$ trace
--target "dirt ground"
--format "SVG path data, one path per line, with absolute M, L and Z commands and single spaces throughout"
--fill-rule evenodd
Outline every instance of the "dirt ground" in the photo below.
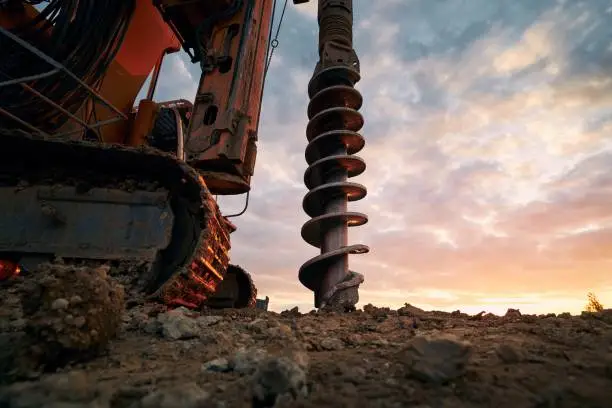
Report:
M 106 338 L 98 314 L 89 308 L 83 324 L 83 300 L 76 295 L 65 299 L 51 279 L 55 299 L 28 291 L 26 298 L 38 297 L 49 307 L 28 311 L 21 308 L 18 285 L 4 285 L 0 302 L 0 407 L 114 407 L 156 408 L 237 407 L 539 407 L 612 407 L 612 310 L 579 316 L 562 315 L 530 316 L 511 309 L 502 317 L 484 314 L 471 316 L 461 313 L 427 312 L 410 305 L 397 310 L 367 306 L 350 314 L 316 313 L 301 314 L 296 310 L 277 313 L 254 310 L 192 311 L 127 300 L 118 333 L 96 356 L 73 352 L 83 349 L 84 339 Z M 112 288 L 106 286 L 97 297 L 122 302 Z M 41 327 L 40 315 L 48 309 L 53 323 Z M 72 347 L 72 352 L 58 358 L 58 344 Z M 78 335 L 72 335 L 65 326 L 53 326 L 68 321 Z

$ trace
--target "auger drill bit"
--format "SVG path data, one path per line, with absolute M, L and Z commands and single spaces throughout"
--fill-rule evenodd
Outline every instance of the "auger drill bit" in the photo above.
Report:
M 301 232 L 302 238 L 311 245 L 321 249 L 321 254 L 309 260 L 300 268 L 299 277 L 302 284 L 314 292 L 314 303 L 317 308 L 341 310 L 354 310 L 359 298 L 358 287 L 364 280 L 363 275 L 349 270 L 348 255 L 369 252 L 367 245 L 348 245 L 348 227 L 363 225 L 368 221 L 366 214 L 348 211 L 347 202 L 360 200 L 366 196 L 367 190 L 363 185 L 347 181 L 348 178 L 362 174 L 367 166 L 362 159 L 353 155 L 364 147 L 364 138 L 357 132 L 363 127 L 364 119 L 358 111 L 362 104 L 362 96 L 353 86 L 360 80 L 359 61 L 353 46 L 353 9 L 352 0 L 318 0 L 319 42 L 319 59 L 307 88 L 310 101 L 307 112 L 309 120 L 306 131 L 308 143 L 305 154 L 308 167 L 304 175 L 304 182 L 309 191 L 303 199 L 303 209 L 311 219 L 303 225 Z M 293 0 L 295 4 L 307 2 L 303 0 Z

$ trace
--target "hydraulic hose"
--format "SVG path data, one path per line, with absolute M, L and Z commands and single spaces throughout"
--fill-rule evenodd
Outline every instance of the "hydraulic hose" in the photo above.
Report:
M 136 5 L 135 0 L 50 0 L 48 5 L 36 17 L 10 31 L 15 34 L 61 64 L 93 89 L 98 89 L 110 64 L 117 54 L 128 28 Z M 46 102 L 18 84 L 0 87 L 0 107 L 41 130 L 50 133 L 60 128 L 68 119 L 66 115 L 54 109 Z M 51 66 L 7 37 L 0 35 L 0 81 L 40 74 L 52 70 Z M 31 81 L 27 85 L 73 114 L 83 105 L 89 96 L 88 92 L 65 73 L 61 72 L 52 76 Z M 0 128 L 10 128 L 18 125 L 0 115 Z M 38 4 L 39 2 L 29 0 L 29 3 Z

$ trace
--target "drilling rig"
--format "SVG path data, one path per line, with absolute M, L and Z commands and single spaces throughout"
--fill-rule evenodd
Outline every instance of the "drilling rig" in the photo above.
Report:
M 229 263 L 230 235 L 236 228 L 227 215 L 222 215 L 214 196 L 248 194 L 255 166 L 264 79 L 276 39 L 271 38 L 276 0 L 0 0 L 0 282 L 25 271 L 26 278 L 34 277 L 38 266 L 58 258 L 70 265 L 111 265 L 111 276 L 119 275 L 129 290 L 166 303 L 196 308 L 205 305 L 255 307 L 257 292 L 247 271 Z M 348 255 L 369 252 L 366 245 L 347 245 L 347 227 L 366 224 L 367 216 L 347 210 L 347 202 L 365 197 L 366 187 L 346 180 L 365 171 L 365 162 L 354 155 L 363 148 L 361 105 L 363 99 L 354 86 L 359 79 L 359 62 L 352 44 L 353 3 L 349 0 L 318 0 L 319 60 L 307 89 L 309 94 L 305 183 L 309 190 L 303 201 L 303 208 L 312 219 L 301 228 L 304 241 L 322 250 L 320 255 L 303 264 L 298 279 L 315 294 L 315 307 L 354 308 L 363 276 L 348 269 Z M 202 69 L 195 100 L 155 102 L 153 98 L 165 56 L 182 50 Z M 148 76 L 152 77 L 145 99 L 135 101 Z
M 319 43 L 318 48 L 319 58 L 308 86 L 309 105 L 307 111 L 309 122 L 306 129 L 307 145 L 305 155 L 308 166 L 304 175 L 304 182 L 309 191 L 303 199 L 303 209 L 311 219 L 302 226 L 301 237 L 309 244 L 320 249 L 321 254 L 309 260 L 300 267 L 299 276 L 301 283 L 313 292 L 315 307 L 345 311 L 354 309 L 359 299 L 358 287 L 365 280 L 362 274 L 349 270 L 348 255 L 369 253 L 369 247 L 362 244 L 348 245 L 348 227 L 364 225 L 368 220 L 365 214 L 349 211 L 347 203 L 363 199 L 368 194 L 364 185 L 346 180 L 364 173 L 366 166 L 365 162 L 354 154 L 363 149 L 365 142 L 359 131 L 364 126 L 364 119 L 358 111 L 362 105 L 362 95 L 353 87 L 360 79 L 359 60 L 353 46 L 353 0 L 318 0 Z M 295 4 L 307 3 L 309 0 L 294 0 Z

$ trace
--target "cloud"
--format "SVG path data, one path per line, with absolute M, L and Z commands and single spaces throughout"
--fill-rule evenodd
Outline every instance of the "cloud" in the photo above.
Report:
M 158 95 L 163 95 L 165 99 L 169 100 L 178 99 L 182 99 L 193 100 L 197 89 L 197 82 L 200 75 L 194 76 L 187 67 L 188 62 L 183 58 L 177 54 L 172 54 L 167 56 L 160 72 L 160 78 L 168 78 L 169 80 L 159 82 Z
M 197 90 L 199 75 L 198 71 L 192 65 L 187 57 L 178 53 L 174 53 L 165 57 L 161 68 L 157 85 L 154 95 L 155 101 L 166 101 L 180 99 L 193 100 Z M 137 100 L 145 98 L 151 81 L 152 74 L 150 74 L 137 96 Z
M 361 292 L 361 302 L 395 306 L 408 302 L 434 309 L 502 312 L 508 307 L 519 307 L 523 312 L 580 311 L 590 289 L 596 292 L 604 304 L 612 303 L 609 248 L 612 244 L 611 180 L 612 146 L 608 136 L 612 129 L 611 26 L 605 22 L 612 10 L 612 2 L 537 1 L 493 2 L 487 0 L 399 1 L 355 2 L 355 47 L 360 57 L 362 78 L 357 86 L 364 98 L 366 148 L 359 154 L 368 163 L 366 172 L 355 179 L 368 187 L 368 197 L 349 206 L 370 215 L 367 225 L 350 230 L 350 242 L 370 244 L 371 254 L 351 257 L 351 266 L 367 276 Z M 269 295 L 274 311 L 297 305 L 309 309 L 313 295 L 299 284 L 296 274 L 301 264 L 318 252 L 300 239 L 300 226 L 308 219 L 300 205 L 306 190 L 303 183 L 307 96 L 306 87 L 317 59 L 316 1 L 288 8 L 266 85 L 259 136 L 259 154 L 247 213 L 234 221 L 240 229 L 233 234 L 232 260 L 251 271 L 262 296 Z M 161 78 L 158 98 L 193 97 L 199 70 L 183 56 L 170 57 Z M 245 197 L 223 198 L 220 205 L 226 213 L 241 211 Z

